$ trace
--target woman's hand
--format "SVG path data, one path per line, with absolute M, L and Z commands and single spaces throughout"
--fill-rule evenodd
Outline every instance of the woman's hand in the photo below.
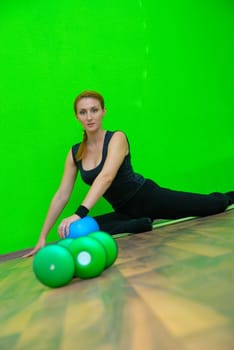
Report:
M 73 215 L 67 218 L 63 219 L 58 228 L 58 231 L 60 238 L 64 239 L 69 233 L 69 228 L 71 223 L 80 219 L 80 217 L 76 214 Z
M 40 238 L 37 244 L 33 250 L 26 254 L 21 257 L 25 258 L 30 257 L 36 254 L 38 250 L 39 251 L 42 247 L 44 247 L 46 243 L 45 238 Z

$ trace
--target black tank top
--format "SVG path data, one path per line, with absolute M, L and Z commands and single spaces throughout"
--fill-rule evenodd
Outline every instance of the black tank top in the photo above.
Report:
M 134 195 L 145 182 L 145 178 L 141 175 L 134 172 L 131 163 L 131 159 L 130 150 L 129 148 L 129 153 L 125 157 L 111 185 L 104 194 L 103 197 L 111 204 L 114 209 L 117 209 L 126 204 L 127 201 L 134 196 Z M 91 185 L 102 169 L 107 156 L 108 146 L 111 138 L 115 131 L 107 131 L 105 135 L 103 148 L 102 153 L 102 159 L 98 166 L 93 169 L 89 170 L 84 170 L 82 166 L 82 160 L 77 161 L 76 156 L 80 143 L 76 144 L 72 146 L 72 154 L 74 162 L 79 170 L 81 174 L 82 179 L 86 184 Z

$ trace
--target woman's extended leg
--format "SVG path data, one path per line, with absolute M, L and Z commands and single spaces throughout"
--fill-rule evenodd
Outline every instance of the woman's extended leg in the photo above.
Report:
M 94 218 L 98 223 L 101 230 L 110 234 L 126 233 L 139 233 L 149 231 L 153 230 L 152 229 L 152 220 L 146 217 L 142 217 L 134 219 L 122 214 L 115 212 L 111 212 L 113 213 L 102 214 L 104 215 L 95 216 Z
M 133 198 L 128 201 L 127 205 L 121 208 L 121 212 L 122 212 L 131 217 L 149 217 L 152 219 L 176 219 L 189 216 L 206 216 L 216 214 L 224 211 L 228 205 L 232 204 L 232 200 L 230 193 L 224 194 L 218 192 L 209 194 L 198 194 L 194 193 L 170 190 L 171 189 L 162 188 L 152 181 L 148 179 L 146 182 Z

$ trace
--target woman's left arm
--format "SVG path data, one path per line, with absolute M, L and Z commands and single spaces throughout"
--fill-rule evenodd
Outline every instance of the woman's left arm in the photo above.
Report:
M 86 196 L 82 203 L 87 209 L 91 209 L 95 204 L 103 195 L 110 186 L 114 179 L 125 157 L 129 151 L 128 143 L 126 137 L 123 132 L 117 131 L 119 132 L 115 132 L 110 141 L 108 148 L 107 158 L 106 159 L 102 170 L 96 178 Z

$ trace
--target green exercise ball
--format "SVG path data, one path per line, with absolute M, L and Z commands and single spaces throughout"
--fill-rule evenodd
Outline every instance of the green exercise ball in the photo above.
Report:
M 68 249 L 60 245 L 56 244 L 52 244 L 44 247 L 39 250 L 36 254 L 33 261 L 33 270 L 37 279 L 43 284 L 47 286 L 52 288 L 61 287 L 69 283 L 72 279 L 74 275 L 75 266 L 73 257 L 71 253 Z
M 97 240 L 102 244 L 103 244 L 104 248 L 105 248 L 107 257 L 106 258 L 106 262 L 105 269 L 113 265 L 117 258 L 118 254 L 118 246 L 114 238 L 109 234 L 105 232 L 101 231 L 99 231 L 89 234 L 89 237 L 95 238 Z
M 57 242 L 57 244 L 66 248 L 69 249 L 70 244 L 74 241 L 73 240 L 72 238 L 67 238 L 65 239 L 61 239 L 61 240 Z
M 101 244 L 95 239 L 88 236 L 83 236 L 76 239 L 70 244 L 69 249 L 73 256 L 75 263 L 75 272 L 76 276 L 82 279 L 86 279 L 96 277 L 100 275 L 103 271 L 105 267 L 106 261 L 106 253 L 104 248 L 102 244 Z

